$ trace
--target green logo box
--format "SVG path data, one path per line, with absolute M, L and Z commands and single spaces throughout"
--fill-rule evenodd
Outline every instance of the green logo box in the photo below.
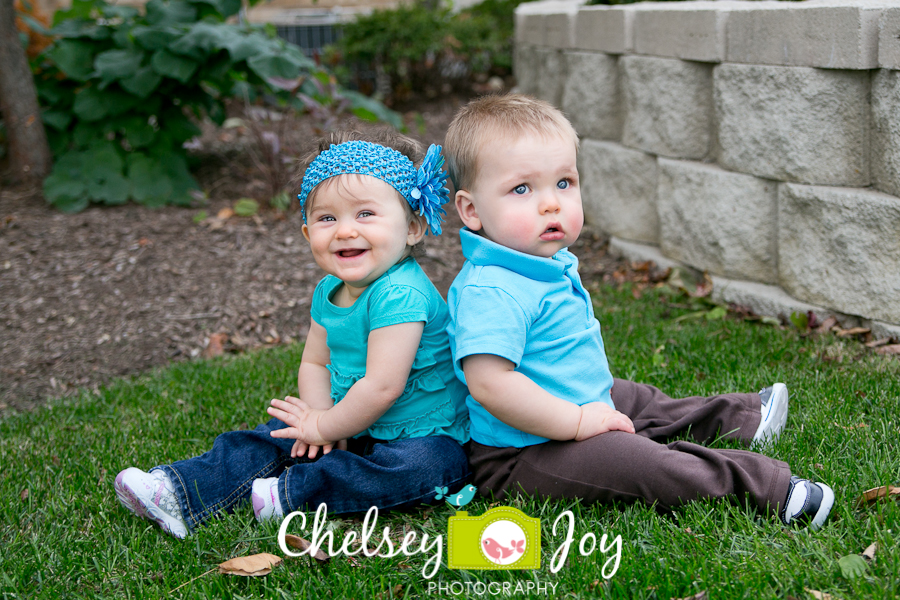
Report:
M 452 569 L 483 570 L 520 570 L 540 568 L 541 533 L 540 520 L 529 516 L 517 509 L 510 507 L 498 507 L 487 511 L 480 517 L 470 517 L 466 511 L 460 511 L 454 516 L 449 518 L 448 535 L 448 566 Z

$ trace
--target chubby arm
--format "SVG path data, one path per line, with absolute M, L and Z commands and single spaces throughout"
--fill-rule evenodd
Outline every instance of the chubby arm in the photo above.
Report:
M 507 424 L 522 431 L 555 440 L 583 440 L 608 431 L 616 430 L 634 433 L 634 425 L 627 416 L 611 408 L 603 402 L 593 402 L 580 406 L 554 396 L 521 373 L 515 371 L 515 365 L 507 359 L 491 354 L 470 355 L 463 359 L 463 369 L 470 393 L 490 414 Z
M 289 398 L 288 401 L 273 400 L 268 413 L 288 424 L 288 428 L 271 432 L 274 437 L 286 437 L 299 439 L 308 444 L 321 446 L 356 435 L 369 427 L 383 415 L 402 393 L 406 385 L 424 328 L 424 321 L 397 324 L 372 330 L 369 335 L 366 364 L 366 375 L 352 386 L 342 401 L 326 409 L 313 408 L 303 401 Z
M 312 408 L 316 408 L 325 410 L 334 406 L 331 397 L 330 372 L 327 367 L 330 362 L 330 353 L 327 343 L 327 334 L 325 328 L 312 319 L 304 348 L 298 373 L 298 383 L 299 397 Z

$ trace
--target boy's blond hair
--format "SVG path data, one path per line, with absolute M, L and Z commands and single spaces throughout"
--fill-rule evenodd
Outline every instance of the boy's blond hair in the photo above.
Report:
M 559 136 L 571 138 L 577 150 L 578 146 L 577 134 L 568 119 L 556 108 L 547 102 L 518 94 L 484 96 L 471 101 L 459 110 L 449 128 L 445 140 L 444 149 L 449 175 L 457 190 L 471 190 L 477 176 L 479 153 L 487 141 L 493 139 L 510 139 L 526 133 L 534 133 L 544 136 Z

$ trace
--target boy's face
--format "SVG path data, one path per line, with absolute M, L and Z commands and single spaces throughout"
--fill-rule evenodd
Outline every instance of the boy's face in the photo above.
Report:
M 512 139 L 491 141 L 482 148 L 478 158 L 478 174 L 471 190 L 459 190 L 456 195 L 456 207 L 464 224 L 496 243 L 527 254 L 548 258 L 575 241 L 583 226 L 583 212 L 576 161 L 575 142 L 562 136 L 544 136 L 529 132 Z

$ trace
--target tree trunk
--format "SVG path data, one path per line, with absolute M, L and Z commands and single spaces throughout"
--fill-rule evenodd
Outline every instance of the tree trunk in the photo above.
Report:
M 40 180 L 50 173 L 52 160 L 42 121 L 32 74 L 15 25 L 14 0 L 0 0 L 0 111 L 3 115 L 9 143 L 10 162 L 13 178 L 21 180 Z

